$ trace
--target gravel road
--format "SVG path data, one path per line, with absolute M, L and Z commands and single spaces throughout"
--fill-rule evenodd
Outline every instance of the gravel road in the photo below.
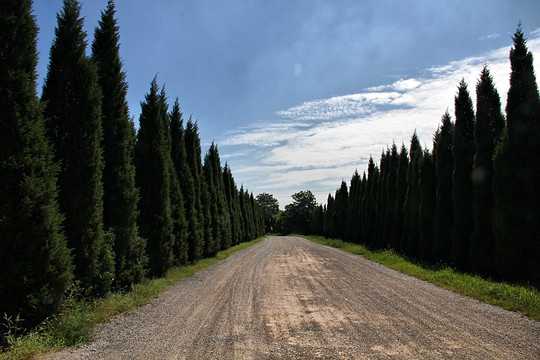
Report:
M 99 333 L 94 342 L 53 354 L 50 359 L 374 359 L 540 359 L 540 323 L 521 316 L 436 287 L 431 284 L 386 268 L 357 256 L 294 237 L 269 237 L 263 241 L 234 254 L 230 258 L 208 268 L 170 288 L 150 304 L 99 327 Z

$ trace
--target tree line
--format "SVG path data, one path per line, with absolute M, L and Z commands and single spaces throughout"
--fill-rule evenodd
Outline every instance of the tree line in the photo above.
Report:
M 90 56 L 86 55 L 86 37 L 78 0 L 65 0 L 59 13 L 41 98 L 36 93 L 36 43 L 37 29 L 30 0 L 4 0 L 0 7 L 0 312 L 7 317 L 21 316 L 26 327 L 34 326 L 60 309 L 67 289 L 76 283 L 86 297 L 100 297 L 112 290 L 124 290 L 148 276 L 162 276 L 170 267 L 214 255 L 219 251 L 264 234 L 264 216 L 252 194 L 236 184 L 228 164 L 222 167 L 217 145 L 212 143 L 203 160 L 197 123 L 190 118 L 185 122 L 177 99 L 170 108 L 165 91 L 154 78 L 142 104 L 138 132 L 129 116 L 126 98 L 127 84 L 119 55 L 119 33 L 113 0 L 109 1 L 95 30 Z
M 540 283 L 540 193 L 540 101 L 533 65 L 533 59 L 520 25 L 513 36 L 513 45 L 510 51 L 511 74 L 505 116 L 502 112 L 500 99 L 487 65 L 483 68 L 476 86 L 476 111 L 464 79 L 459 83 L 455 101 L 455 121 L 446 111 L 433 138 L 433 147 L 423 149 L 415 131 L 408 148 L 403 143 L 399 150 L 395 143 L 382 152 L 378 166 L 370 156 L 367 173 L 354 173 L 348 187 L 344 180 L 333 196 L 329 194 L 326 205 L 316 205 L 313 197 L 301 202 L 296 201 L 301 192 L 293 195 L 295 202 L 280 216 L 282 232 L 295 231 L 320 235 L 360 243 L 379 249 L 388 248 L 423 262 L 448 264 L 462 271 L 472 272 L 499 279 L 525 281 L 535 284 Z M 311 208 L 311 218 L 298 211 Z

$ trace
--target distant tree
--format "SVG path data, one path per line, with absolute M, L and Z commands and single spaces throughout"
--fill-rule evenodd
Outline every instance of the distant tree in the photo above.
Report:
M 398 166 L 396 182 L 396 195 L 394 207 L 394 216 L 390 244 L 393 249 L 399 250 L 401 239 L 403 235 L 404 223 L 403 212 L 407 189 L 407 177 L 409 162 L 408 155 L 408 151 L 404 144 L 402 144 L 399 155 L 398 162 Z
M 139 121 L 140 126 L 135 147 L 136 183 L 140 190 L 140 206 L 139 225 L 141 235 L 147 239 L 147 253 L 149 257 L 149 266 L 151 275 L 159 276 L 172 266 L 174 241 L 173 228 L 173 220 L 171 216 L 170 179 L 166 139 L 164 135 L 165 114 L 156 78 L 153 78 L 149 93 L 145 95 L 145 100 L 141 105 L 141 115 Z
M 95 29 L 92 47 L 92 57 L 98 67 L 99 83 L 103 93 L 102 104 L 103 150 L 105 161 L 103 176 L 104 192 L 104 225 L 106 229 L 111 228 L 115 236 L 114 248 L 116 269 L 115 276 L 116 285 L 124 288 L 141 281 L 145 274 L 147 261 L 145 240 L 138 235 L 137 219 L 138 213 L 138 192 L 135 186 L 135 168 L 132 162 L 132 156 L 134 143 L 133 132 L 133 125 L 129 119 L 128 108 L 126 99 L 127 91 L 127 85 L 119 54 L 119 30 L 115 17 L 115 9 L 114 2 L 110 0 L 105 11 L 102 12 L 99 27 Z
M 458 89 L 458 93 L 455 98 L 455 125 L 453 135 L 453 151 L 454 161 L 453 184 L 453 199 L 454 221 L 452 236 L 452 261 L 458 269 L 465 270 L 470 270 L 470 240 L 474 228 L 473 213 L 473 199 L 474 193 L 471 179 L 474 157 L 474 114 L 473 105 L 465 81 L 461 80 Z
M 296 193 L 292 195 L 293 201 L 292 203 L 287 205 L 281 219 L 282 223 L 282 227 L 287 232 L 297 232 L 303 234 L 309 234 L 310 223 L 314 209 L 317 206 L 315 197 L 311 191 L 305 190 Z
M 403 210 L 404 218 L 404 225 L 400 248 L 403 251 L 409 256 L 416 257 L 418 253 L 419 237 L 419 215 L 420 199 L 419 176 L 419 168 L 423 153 L 416 131 L 415 131 L 411 139 L 411 143 L 409 152 L 410 160 L 407 175 L 407 191 Z
M 472 178 L 474 186 L 473 213 L 474 223 L 474 230 L 471 239 L 471 263 L 473 271 L 489 275 L 495 274 L 495 247 L 492 216 L 494 201 L 494 196 L 492 187 L 493 169 L 493 156 L 495 148 L 505 126 L 505 120 L 501 110 L 500 98 L 486 65 L 476 86 L 477 98 L 477 107 L 474 133 L 475 143 L 475 153 Z
M 440 126 L 436 143 L 435 142 L 434 154 L 436 158 L 436 200 L 433 249 L 433 256 L 434 260 L 449 263 L 451 259 L 451 255 L 452 241 L 451 237 L 453 226 L 453 205 L 452 192 L 453 184 L 452 177 L 454 165 L 454 160 L 452 150 L 454 125 L 448 112 L 442 116 L 442 123 Z
M 80 16 L 80 4 L 75 0 L 65 0 L 63 8 L 57 17 L 58 23 L 50 53 L 50 60 L 42 94 L 42 101 L 45 106 L 44 114 L 47 120 L 47 132 L 54 146 L 56 160 L 62 163 L 58 181 L 60 207 L 66 216 L 64 227 L 69 247 L 73 249 L 76 278 L 80 280 L 85 291 L 93 295 L 102 295 L 110 289 L 114 276 L 113 234 L 105 234 L 103 230 L 103 186 L 102 182 L 103 164 L 101 141 L 102 137 L 101 114 L 101 91 L 99 87 L 97 68 L 86 55 L 86 34 L 83 30 L 83 20 Z
M 335 198 L 330 193 L 327 198 L 327 202 L 324 220 L 325 225 L 324 230 L 325 236 L 329 238 L 337 238 L 336 232 L 335 205 Z
M 540 144 L 538 140 L 540 132 L 540 101 L 533 66 L 533 55 L 527 48 L 523 32 L 520 25 L 513 36 L 514 44 L 510 51 L 511 75 L 506 107 L 507 119 L 507 126 L 496 149 L 494 159 L 494 177 L 493 181 L 495 200 L 494 223 L 496 265 L 500 274 L 507 279 L 524 279 L 540 282 L 540 228 L 537 223 L 540 216 L 540 167 L 537 162 L 540 157 Z
M 59 209 L 56 186 L 58 167 L 53 160 L 53 151 L 46 138 L 42 110 L 36 94 L 36 69 L 37 60 L 36 45 L 37 27 L 31 12 L 31 0 L 4 0 L 0 5 L 0 178 L 0 313 L 13 319 L 19 314 L 25 321 L 23 326 L 32 327 L 57 311 L 62 303 L 64 293 L 71 282 L 73 268 L 69 251 L 61 227 L 63 217 Z
M 419 171 L 420 175 L 419 179 L 420 197 L 420 207 L 419 218 L 420 233 L 418 254 L 419 258 L 426 261 L 430 261 L 433 259 L 432 255 L 434 232 L 434 220 L 436 204 L 436 175 L 434 155 L 427 150 L 424 150 L 424 153 L 420 162 Z
M 256 200 L 263 213 L 264 218 L 265 222 L 265 231 L 268 233 L 273 231 L 275 226 L 275 217 L 279 210 L 279 203 L 277 199 L 271 194 L 267 193 L 262 193 L 256 196 Z

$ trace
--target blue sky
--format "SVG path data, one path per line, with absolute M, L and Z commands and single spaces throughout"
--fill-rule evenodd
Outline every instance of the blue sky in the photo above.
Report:
M 121 44 L 120 51 L 129 84 L 128 99 L 131 116 L 138 122 L 141 103 L 156 73 L 159 84 L 164 85 L 171 104 L 178 96 L 185 119 L 191 114 L 198 120 L 204 153 L 213 139 L 217 142 L 223 163 L 228 162 L 237 182 L 256 194 L 269 191 L 279 200 L 281 209 L 291 201 L 290 196 L 297 191 L 310 189 L 323 204 L 329 192 L 334 193 L 342 180 L 349 181 L 355 169 L 364 172 L 370 153 L 377 163 L 382 150 L 394 140 L 399 147 L 403 141 L 407 145 L 415 128 L 423 145 L 431 148 L 433 135 L 446 109 L 453 115 L 453 101 L 459 80 L 464 76 L 474 101 L 476 84 L 482 66 L 486 63 L 493 75 L 504 105 L 509 81 L 508 52 L 512 43 L 511 37 L 520 21 L 535 59 L 535 68 L 540 69 L 540 2 L 534 0 L 484 1 L 344 1 L 290 0 L 263 1 L 247 0 L 116 0 Z M 40 53 L 38 87 L 40 93 L 47 68 L 49 50 L 53 39 L 57 13 L 62 7 L 62 0 L 34 0 L 34 10 L 40 30 L 37 49 Z M 92 43 L 94 28 L 108 0 L 86 0 L 82 5 L 88 44 Z

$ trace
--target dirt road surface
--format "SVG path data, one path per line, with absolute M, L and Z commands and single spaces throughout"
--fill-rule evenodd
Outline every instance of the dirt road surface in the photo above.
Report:
M 230 258 L 206 269 L 174 286 L 150 304 L 101 326 L 96 341 L 52 355 L 51 359 L 379 359 L 540 359 L 540 323 L 521 316 L 436 287 L 431 284 L 402 274 L 354 255 L 312 243 L 304 239 L 289 237 L 270 237 L 261 242 L 234 254 Z

